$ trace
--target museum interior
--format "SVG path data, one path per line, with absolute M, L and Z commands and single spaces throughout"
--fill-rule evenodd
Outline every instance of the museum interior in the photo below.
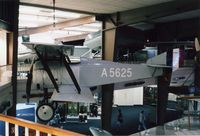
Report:
M 86 135 L 97 136 L 127 135 L 132 136 L 165 135 L 200 135 L 200 129 L 200 15 L 200 0 L 77 0 L 0 0 L 0 136 L 82 136 Z

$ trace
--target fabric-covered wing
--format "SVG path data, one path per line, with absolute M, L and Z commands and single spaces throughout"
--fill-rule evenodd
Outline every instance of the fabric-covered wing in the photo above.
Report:
M 93 96 L 89 88 L 87 87 L 81 87 L 81 94 L 78 94 L 76 90 L 74 85 L 63 85 L 59 86 L 59 92 L 58 94 L 55 90 L 51 98 L 51 100 L 56 101 L 60 101 L 77 102 L 94 103 L 95 103 L 94 97 Z
M 39 52 L 48 52 L 50 54 L 58 54 L 58 50 L 63 52 L 66 53 L 70 53 L 67 55 L 72 55 L 74 46 L 72 45 L 66 45 L 50 44 L 40 43 L 26 42 L 21 43 L 26 46 L 28 48 L 34 51 L 35 51 L 35 47 Z

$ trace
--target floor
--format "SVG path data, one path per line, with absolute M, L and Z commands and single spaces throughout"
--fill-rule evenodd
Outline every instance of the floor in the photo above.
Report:
M 190 126 L 189 123 L 188 116 L 187 116 L 180 119 L 173 121 L 170 122 L 165 124 L 164 126 L 160 126 L 149 129 L 148 130 L 133 134 L 130 136 L 140 136 L 157 135 L 181 135 L 179 136 L 186 135 L 200 135 L 200 118 L 198 117 L 190 117 Z
M 123 123 L 119 125 L 117 122 L 117 118 L 118 112 L 117 108 L 113 108 L 112 118 L 111 125 L 112 128 L 111 133 L 114 135 L 128 135 L 139 132 L 138 131 L 138 129 L 139 119 L 138 121 L 139 113 L 142 111 L 140 110 L 144 110 L 147 115 L 149 112 L 151 117 L 150 117 L 153 122 L 152 122 L 146 125 L 150 128 L 155 126 L 155 115 L 156 117 L 155 110 L 156 110 L 155 107 L 144 105 L 142 106 L 126 106 L 118 107 L 121 109 L 123 116 Z M 82 134 L 91 135 L 90 131 L 89 130 L 90 127 L 94 127 L 101 128 L 101 122 L 100 117 L 96 118 L 89 118 L 87 123 L 80 123 L 78 120 L 78 118 L 72 117 L 73 118 L 68 117 L 66 123 L 64 123 L 55 126 L 60 127 L 64 129 L 74 131 Z M 168 115 L 174 115 L 172 116 L 168 116 L 171 117 L 176 117 L 177 119 L 177 113 L 175 112 L 169 112 L 168 110 Z M 173 118 L 170 118 L 170 120 L 173 120 Z

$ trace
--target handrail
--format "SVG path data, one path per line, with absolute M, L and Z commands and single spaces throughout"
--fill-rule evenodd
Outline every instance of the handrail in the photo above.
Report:
M 28 128 L 39 131 L 45 133 L 57 136 L 84 136 L 81 134 L 77 133 L 61 129 L 52 127 L 50 126 L 48 126 L 40 124 L 25 120 L 9 116 L 8 116 L 1 114 L 0 115 L 0 121 L 8 122 L 12 124 Z

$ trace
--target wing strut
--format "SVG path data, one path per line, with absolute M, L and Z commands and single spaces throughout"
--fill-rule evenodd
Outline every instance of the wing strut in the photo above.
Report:
M 31 90 L 32 79 L 33 67 L 33 66 L 35 62 L 34 58 L 31 64 L 31 66 L 28 73 L 27 74 L 27 79 L 28 77 L 26 84 L 26 93 L 27 103 L 29 103 Z
M 71 62 L 68 56 L 63 54 L 59 51 L 59 52 L 62 57 L 61 57 L 64 64 L 66 68 L 66 69 L 70 76 L 79 94 L 80 94 L 81 90 L 81 89 L 79 85 L 73 72 L 69 64 Z M 67 61 L 66 59 L 67 57 Z
M 58 93 L 59 93 L 59 91 L 58 86 L 54 77 L 48 65 L 45 61 L 42 56 L 37 49 L 36 47 L 35 49 L 36 53 L 44 68 L 47 73 L 55 88 Z
M 71 63 L 71 61 L 68 55 L 66 55 L 66 60 L 67 58 L 68 63 Z M 65 56 L 65 55 L 64 54 L 64 56 Z

